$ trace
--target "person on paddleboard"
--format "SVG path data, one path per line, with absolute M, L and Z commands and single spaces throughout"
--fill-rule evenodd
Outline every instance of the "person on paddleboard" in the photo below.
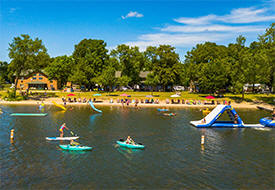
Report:
M 69 130 L 66 126 L 66 125 L 67 124 L 63 123 L 60 128 L 59 130 L 60 132 L 60 137 L 63 137 L 64 133 L 63 131 L 65 127 L 68 131 Z

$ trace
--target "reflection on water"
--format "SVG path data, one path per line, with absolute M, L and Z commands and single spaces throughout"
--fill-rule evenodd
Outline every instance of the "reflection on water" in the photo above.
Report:
M 120 146 L 117 144 L 114 145 L 114 146 L 117 150 L 117 151 L 127 158 L 128 160 L 132 160 L 136 153 L 138 153 L 142 151 L 145 151 L 143 150 L 137 149 L 133 149 Z
M 21 112 L 37 112 L 37 106 L 0 106 L 4 113 L 0 115 L 0 144 L 1 148 L 0 161 L 0 174 L 1 180 L 0 189 L 274 189 L 275 163 L 274 153 L 275 147 L 275 129 L 197 129 L 189 124 L 189 120 L 197 120 L 203 118 L 200 109 L 189 108 L 181 109 L 174 108 L 169 111 L 176 113 L 177 117 L 164 117 L 154 108 L 144 108 L 140 109 L 116 107 L 100 107 L 104 114 L 98 114 L 92 111 L 89 106 L 75 106 L 73 110 L 67 111 L 61 111 L 53 107 L 46 106 L 44 112 L 49 114 L 45 117 L 10 117 L 10 113 Z M 59 136 L 59 126 L 65 122 L 68 128 L 80 137 L 77 141 L 83 145 L 94 147 L 91 151 L 67 151 L 57 146 L 61 143 L 65 144 L 70 142 L 46 141 L 44 137 L 52 137 Z M 258 123 L 259 119 L 267 115 L 265 111 L 251 110 L 236 110 L 245 123 Z M 122 137 L 130 136 L 136 141 L 146 144 L 146 150 L 122 148 L 114 142 Z M 15 129 L 14 140 L 12 144 L 10 141 L 10 129 Z M 205 144 L 201 145 L 201 135 L 205 135 Z M 70 131 L 64 130 L 65 136 L 71 136 Z

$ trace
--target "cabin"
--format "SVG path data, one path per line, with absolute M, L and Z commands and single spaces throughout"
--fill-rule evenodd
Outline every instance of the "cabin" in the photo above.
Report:
M 22 74 L 20 77 L 18 81 L 17 88 L 23 90 L 29 89 L 38 90 L 57 90 L 57 80 L 50 80 L 48 76 L 45 73 L 41 72 L 30 72 L 32 73 Z

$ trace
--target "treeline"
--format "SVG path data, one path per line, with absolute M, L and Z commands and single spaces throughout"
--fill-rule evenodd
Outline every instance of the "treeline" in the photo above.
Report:
M 89 89 L 93 88 L 97 84 L 101 85 L 106 90 L 111 90 L 113 86 L 132 86 L 141 83 L 140 73 L 143 71 L 150 71 L 143 84 L 153 86 L 161 86 L 165 91 L 170 86 L 177 85 L 192 86 L 203 93 L 212 93 L 223 90 L 239 93 L 243 91 L 244 84 L 248 83 L 253 85 L 257 83 L 266 84 L 270 90 L 275 88 L 275 43 L 274 39 L 275 33 L 275 23 L 272 23 L 270 27 L 266 29 L 265 33 L 259 36 L 257 41 L 252 42 L 249 46 L 245 46 L 246 37 L 238 36 L 235 43 L 231 43 L 226 46 L 210 42 L 199 44 L 186 54 L 185 61 L 181 62 L 175 48 L 169 45 L 161 45 L 157 47 L 150 46 L 142 53 L 138 47 L 130 47 L 123 44 L 118 46 L 109 53 L 106 47 L 106 43 L 102 40 L 90 39 L 84 39 L 75 46 L 73 54 L 69 56 L 65 55 L 52 58 L 48 55 L 47 50 L 40 39 L 32 39 L 27 35 L 22 35 L 19 37 L 15 37 L 9 45 L 9 56 L 11 60 L 9 64 L 4 62 L 0 62 L 0 82 L 11 80 L 17 84 L 20 75 L 30 70 L 36 71 L 43 70 L 48 74 L 50 78 L 59 80 L 59 87 L 63 87 L 67 81 L 84 86 Z M 120 71 L 121 74 L 120 78 L 115 76 L 116 71 Z

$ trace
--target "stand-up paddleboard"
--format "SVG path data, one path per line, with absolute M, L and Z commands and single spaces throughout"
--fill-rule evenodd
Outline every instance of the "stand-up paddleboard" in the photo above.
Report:
M 91 101 L 89 101 L 90 106 L 91 104 L 92 109 L 93 109 L 98 112 L 101 113 L 102 113 L 102 111 L 94 107 L 93 102 Z
M 45 116 L 48 114 L 46 113 L 14 113 L 10 114 L 10 116 Z
M 161 112 L 164 112 L 169 110 L 167 109 L 162 109 L 158 108 L 157 110 Z
M 61 105 L 56 103 L 57 102 L 52 101 L 53 104 L 58 107 L 64 110 L 65 112 L 67 109 L 65 107 Z
M 93 147 L 83 146 L 78 145 L 74 146 L 67 144 L 69 145 L 59 145 L 59 147 L 65 150 L 75 150 L 76 151 L 77 150 L 78 151 L 91 150 L 92 148 Z
M 80 138 L 78 137 L 46 137 L 46 140 L 74 140 Z

